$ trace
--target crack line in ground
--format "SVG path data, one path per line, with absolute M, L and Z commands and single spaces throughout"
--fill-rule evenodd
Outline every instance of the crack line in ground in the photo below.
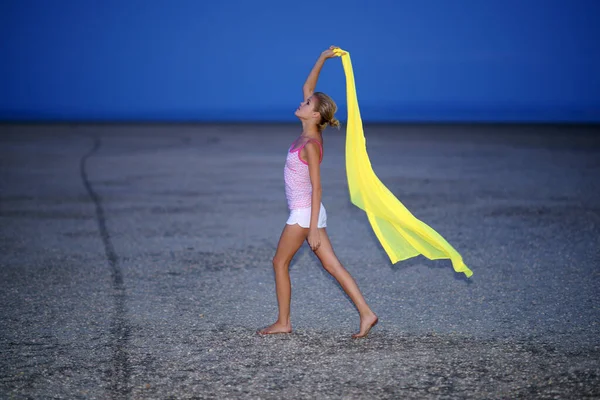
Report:
M 106 257 L 110 267 L 114 305 L 114 311 L 110 330 L 111 340 L 110 346 L 112 351 L 111 367 L 109 371 L 110 387 L 111 396 L 115 398 L 128 397 L 130 391 L 129 384 L 131 372 L 126 348 L 130 335 L 131 329 L 125 317 L 125 304 L 126 292 L 123 277 L 118 258 L 111 240 L 106 224 L 106 219 L 101 198 L 94 190 L 88 178 L 86 167 L 87 160 L 99 151 L 102 142 L 99 138 L 95 138 L 93 148 L 80 159 L 80 170 L 82 181 L 90 197 L 95 205 L 96 220 L 105 251 Z

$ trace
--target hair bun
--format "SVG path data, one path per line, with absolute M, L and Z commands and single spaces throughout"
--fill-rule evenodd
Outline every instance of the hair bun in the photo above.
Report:
M 330 126 L 339 128 L 340 127 L 340 123 L 336 118 L 332 118 L 332 119 L 328 121 L 328 123 Z

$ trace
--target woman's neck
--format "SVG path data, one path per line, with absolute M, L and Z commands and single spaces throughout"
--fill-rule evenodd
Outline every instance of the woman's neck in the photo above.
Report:
M 303 121 L 302 125 L 302 131 L 301 136 L 308 138 L 321 138 L 321 133 L 316 125 L 312 124 L 308 124 L 307 122 Z
M 304 129 L 301 134 L 300 136 L 306 138 L 314 138 L 321 139 L 322 135 L 320 131 L 317 129 Z
M 301 133 L 301 137 L 308 138 L 316 138 L 321 139 L 322 135 L 321 136 L 321 132 L 317 131 L 304 131 Z

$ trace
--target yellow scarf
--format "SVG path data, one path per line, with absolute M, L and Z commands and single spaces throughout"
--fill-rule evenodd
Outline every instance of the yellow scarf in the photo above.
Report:
M 356 206 L 366 212 L 369 221 L 376 235 L 392 263 L 407 259 L 421 254 L 430 259 L 450 259 L 455 271 L 464 273 L 469 278 L 473 273 L 464 263 L 461 256 L 445 239 L 429 226 L 416 218 L 405 207 L 384 185 L 374 173 L 367 153 L 360 112 L 357 99 L 352 66 L 349 53 L 340 49 L 335 49 L 334 54 L 341 56 L 346 78 L 347 102 L 348 112 L 346 146 L 346 162 L 347 176 L 351 202 Z

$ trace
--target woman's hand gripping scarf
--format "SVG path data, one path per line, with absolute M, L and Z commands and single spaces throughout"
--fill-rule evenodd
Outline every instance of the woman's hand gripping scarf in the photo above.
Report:
M 430 227 L 412 215 L 407 209 L 384 185 L 374 173 L 366 149 L 366 145 L 357 97 L 351 60 L 348 52 L 338 48 L 334 50 L 336 56 L 341 56 L 346 79 L 348 117 L 347 121 L 346 154 L 346 162 L 347 176 L 351 202 L 356 206 L 366 212 L 369 221 L 377 237 L 390 259 L 392 264 L 421 254 L 430 259 L 450 259 L 456 272 L 463 273 L 469 278 L 473 272 L 465 265 L 460 254 L 440 235 Z

